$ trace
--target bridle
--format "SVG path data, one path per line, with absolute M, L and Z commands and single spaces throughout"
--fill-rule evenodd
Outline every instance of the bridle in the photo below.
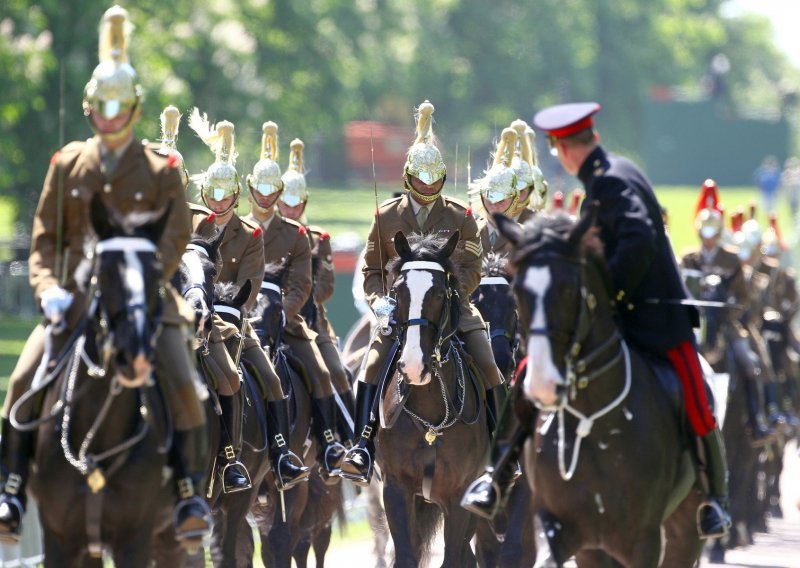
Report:
M 490 342 L 496 338 L 501 337 L 505 338 L 509 343 L 512 353 L 516 353 L 519 345 L 519 341 L 517 335 L 519 320 L 518 315 L 513 319 L 513 329 L 509 330 L 504 327 L 489 326 L 489 338 Z M 481 278 L 479 286 L 510 286 L 509 280 L 502 276 L 486 276 Z M 517 313 L 515 301 L 515 306 L 514 313 Z M 487 320 L 487 326 L 489 325 Z
M 447 304 L 441 312 L 439 322 L 433 322 L 425 318 L 413 318 L 400 324 L 401 335 L 404 339 L 409 327 L 413 326 L 428 327 L 433 327 L 435 335 L 433 355 L 435 364 L 440 367 L 448 361 L 447 357 L 442 358 L 442 348 L 457 332 L 459 321 L 454 315 L 459 301 L 459 293 L 451 287 L 451 275 L 440 263 L 428 261 L 410 261 L 403 264 L 399 271 L 404 272 L 411 270 L 423 270 L 443 272 L 445 276 L 446 302 Z
M 284 312 L 281 308 L 281 323 L 278 327 L 273 336 L 272 347 L 272 355 L 273 363 L 275 363 L 282 343 L 282 333 L 287 324 L 286 317 Z M 278 294 L 279 298 L 283 299 L 283 289 L 279 284 L 263 280 L 260 286 L 260 290 L 265 293 L 270 291 Z M 266 337 L 265 330 L 257 330 L 264 337 L 260 337 L 263 346 L 265 345 Z

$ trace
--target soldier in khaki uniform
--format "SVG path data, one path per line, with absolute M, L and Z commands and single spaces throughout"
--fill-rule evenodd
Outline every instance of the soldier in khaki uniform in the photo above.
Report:
M 299 139 L 291 143 L 290 169 L 281 177 L 277 159 L 277 125 L 269 121 L 263 125 L 264 137 L 261 160 L 254 166 L 254 170 L 247 180 L 252 208 L 248 221 L 262 229 L 266 263 L 285 263 L 286 269 L 281 287 L 284 293 L 283 303 L 286 325 L 283 331 L 283 339 L 296 357 L 302 361 L 312 385 L 314 404 L 313 428 L 320 448 L 319 462 L 324 477 L 336 482 L 345 448 L 335 440 L 336 406 L 331 379 L 315 341 L 315 333 L 308 327 L 299 314 L 311 291 L 311 250 L 306 228 L 298 223 L 275 215 L 276 203 L 284 188 L 297 185 L 306 186 L 302 170 L 302 154 L 303 144 Z
M 750 296 L 745 279 L 742 263 L 736 253 L 721 243 L 723 224 L 722 215 L 716 208 L 718 201 L 715 190 L 708 207 L 701 209 L 697 215 L 695 225 L 701 241 L 701 248 L 683 254 L 681 262 L 682 272 L 688 288 L 696 296 L 701 297 L 703 279 L 713 275 L 729 281 L 728 288 L 729 297 L 721 301 L 729 301 L 742 307 L 741 310 L 728 309 L 722 314 L 726 319 L 728 332 L 724 338 L 731 346 L 735 355 L 737 365 L 746 377 L 745 388 L 748 400 L 748 417 L 754 444 L 762 444 L 769 441 L 774 433 L 768 428 L 758 401 L 760 388 L 765 370 L 759 356 L 751 347 L 751 338 L 748 328 L 739 322 L 739 315 L 750 308 Z M 724 355 L 718 347 L 706 345 L 703 354 L 712 365 L 717 363 Z
M 433 143 L 432 119 L 433 105 L 426 100 L 419 108 L 416 141 L 409 151 L 404 170 L 404 184 L 407 194 L 384 202 L 378 210 L 369 234 L 363 272 L 365 276 L 364 287 L 367 299 L 381 326 L 387 327 L 395 308 L 387 295 L 391 285 L 386 269 L 388 262 L 397 256 L 392 237 L 399 231 L 406 233 L 436 232 L 446 238 L 458 230 L 461 238 L 453 258 L 463 270 L 462 315 L 459 330 L 469 353 L 482 376 L 487 390 L 487 401 L 497 413 L 506 392 L 502 377 L 495 363 L 482 318 L 468 298 L 480 281 L 482 251 L 477 225 L 470 209 L 457 200 L 440 195 L 447 173 L 439 150 Z M 342 466 L 342 476 L 364 486 L 369 483 L 373 469 L 374 445 L 372 435 L 375 427 L 370 410 L 378 389 L 378 372 L 395 339 L 377 333 L 368 353 L 363 381 L 359 385 L 356 401 L 356 432 L 360 437 L 356 445 L 349 450 Z
M 209 354 L 224 376 L 218 382 L 219 399 L 222 410 L 224 459 L 220 464 L 224 492 L 232 492 L 249 489 L 251 484 L 246 468 L 238 459 L 242 444 L 243 396 L 236 358 L 240 358 L 255 374 L 259 382 L 265 389 L 268 411 L 268 435 L 270 442 L 269 452 L 278 489 L 285 490 L 308 478 L 310 472 L 288 446 L 288 399 L 284 396 L 279 379 L 246 316 L 255 304 L 263 277 L 264 261 L 264 250 L 260 226 L 242 219 L 234 212 L 241 191 L 234 163 L 235 151 L 232 124 L 224 120 L 212 130 L 207 120 L 195 108 L 190 118 L 190 125 L 216 153 L 216 160 L 207 171 L 192 178 L 200 185 L 202 200 L 214 214 L 214 224 L 208 223 L 208 216 L 194 214 L 193 225 L 196 232 L 210 236 L 218 229 L 225 231 L 219 250 L 223 265 L 217 277 L 218 282 L 235 284 L 240 287 L 249 282 L 251 286 L 250 294 L 242 307 L 241 322 L 243 329 L 215 314 L 208 344 Z
M 470 185 L 469 194 L 472 208 L 477 214 L 477 222 L 480 233 L 482 247 L 484 254 L 489 252 L 509 254 L 514 247 L 496 228 L 493 214 L 509 215 L 516 210 L 519 199 L 518 185 L 524 184 L 511 164 L 517 139 L 516 130 L 507 127 L 502 133 L 500 141 L 494 154 L 494 163 L 484 176 Z
M 330 235 L 320 227 L 305 224 L 305 210 L 309 195 L 305 184 L 286 185 L 278 202 L 278 208 L 282 217 L 305 225 L 311 245 L 312 271 L 312 292 L 300 312 L 307 324 L 316 334 L 315 342 L 331 378 L 333 385 L 343 404 L 346 412 L 337 412 L 337 428 L 340 438 L 347 448 L 352 447 L 353 437 L 352 427 L 346 418 L 355 414 L 355 400 L 348 376 L 343 365 L 336 342 L 336 335 L 328 319 L 324 305 L 333 295 L 335 279 Z
M 127 12 L 116 5 L 104 14 L 100 34 L 100 61 L 84 91 L 83 108 L 95 136 L 87 141 L 70 143 L 53 156 L 34 219 L 29 269 L 35 296 L 54 332 L 52 353 L 58 353 L 88 307 L 87 298 L 79 291 L 75 276 L 77 266 L 85 258 L 84 243 L 93 236 L 89 219 L 89 204 L 93 195 L 100 195 L 106 207 L 123 215 L 138 212 L 154 212 L 170 206 L 170 217 L 158 246 L 163 265 L 164 295 L 161 333 L 155 344 L 155 372 L 169 405 L 175 428 L 175 446 L 179 496 L 174 519 L 178 538 L 193 539 L 204 536 L 210 528 L 210 514 L 200 492 L 207 460 L 207 430 L 189 347 L 185 304 L 168 282 L 179 263 L 191 230 L 176 160 L 158 153 L 156 146 L 145 146 L 135 138 L 133 130 L 141 115 L 141 91 L 135 71 L 127 61 L 126 37 Z M 45 329 L 40 323 L 31 334 L 13 372 L 3 410 L 2 431 L 2 470 L 4 486 L 0 501 L 0 536 L 11 541 L 19 538 L 25 506 L 25 484 L 33 443 L 33 432 L 21 432 L 12 427 L 8 416 L 12 407 L 29 388 L 44 353 Z M 63 199 L 63 214 L 58 219 L 59 201 Z M 17 415 L 19 420 L 27 421 L 34 417 Z

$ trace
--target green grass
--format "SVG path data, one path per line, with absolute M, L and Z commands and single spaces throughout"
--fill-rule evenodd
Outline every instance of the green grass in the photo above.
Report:
M 16 363 L 17 358 L 23 347 L 26 339 L 36 324 L 38 320 L 23 319 L 6 316 L 0 316 L 2 319 L 0 326 L 0 400 L 4 400 L 7 389 L 8 379 Z

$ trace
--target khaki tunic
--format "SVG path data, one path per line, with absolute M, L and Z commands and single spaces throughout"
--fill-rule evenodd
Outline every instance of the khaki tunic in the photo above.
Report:
M 283 305 L 287 320 L 286 333 L 301 338 L 314 339 L 314 335 L 299 315 L 301 309 L 311 294 L 312 284 L 311 249 L 306 228 L 298 223 L 275 214 L 267 229 L 262 232 L 264 251 L 264 264 L 276 262 L 285 263 L 287 267 L 281 286 L 284 292 Z M 245 220 L 260 226 L 255 217 L 249 216 Z M 263 266 L 262 264 L 259 285 L 263 276 Z
M 491 224 L 487 218 L 483 217 L 476 220 L 477 222 L 480 233 L 481 242 L 484 254 L 491 252 L 498 254 L 503 254 L 510 255 L 513 251 L 513 244 L 504 236 L 498 232 L 494 244 L 491 244 L 490 239 L 490 234 Z
M 461 283 L 462 316 L 459 331 L 466 332 L 486 328 L 479 312 L 468 299 L 479 283 L 483 252 L 477 224 L 470 209 L 460 201 L 444 195 L 435 201 L 423 228 L 418 226 L 410 201 L 411 197 L 407 194 L 384 202 L 379 209 L 379 222 L 373 221 L 368 238 L 363 271 L 364 277 L 364 288 L 367 300 L 371 304 L 384 294 L 382 278 L 386 279 L 387 290 L 391 289 L 392 281 L 386 269 L 388 263 L 397 256 L 393 240 L 395 234 L 400 230 L 405 234 L 434 232 L 447 239 L 456 231 L 460 231 L 460 240 L 453 256 L 454 262 L 460 267 Z
M 312 298 L 316 311 L 316 319 L 313 329 L 318 335 L 317 343 L 324 341 L 333 342 L 336 335 L 329 321 L 324 304 L 333 296 L 335 281 L 335 275 L 330 235 L 318 226 L 307 227 L 311 245 L 313 279 Z
M 75 298 L 67 314 L 68 328 L 73 329 L 87 308 L 86 296 L 78 290 L 75 275 L 78 265 L 87 255 L 85 245 L 93 235 L 90 218 L 90 201 L 94 194 L 100 194 L 106 207 L 121 214 L 159 211 L 171 205 L 170 214 L 158 246 L 163 268 L 165 295 L 162 319 L 164 323 L 178 325 L 191 322 L 194 316 L 169 282 L 178 266 L 191 232 L 189 213 L 184 197 L 184 188 L 178 169 L 179 163 L 158 152 L 155 145 L 146 146 L 134 138 L 109 176 L 102 167 L 99 141 L 93 138 L 83 142 L 70 143 L 52 157 L 33 223 L 29 271 L 29 279 L 38 305 L 43 291 L 59 283 L 58 274 L 60 268 L 62 287 L 74 294 Z M 58 186 L 61 186 L 63 199 L 61 266 L 57 267 Z
M 724 246 L 716 247 L 715 255 L 708 261 L 699 249 L 688 252 L 682 257 L 681 264 L 683 268 L 700 271 L 704 274 L 714 274 L 726 278 L 731 278 L 729 291 L 735 302 L 746 310 L 749 306 L 750 300 L 741 262 L 736 253 Z

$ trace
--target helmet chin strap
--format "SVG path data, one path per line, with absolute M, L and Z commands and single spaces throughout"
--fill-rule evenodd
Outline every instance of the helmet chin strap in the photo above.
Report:
M 91 112 L 85 113 L 84 114 L 93 132 L 105 143 L 109 143 L 113 144 L 125 139 L 132 134 L 135 125 L 141 115 L 141 107 L 138 102 L 133 107 L 128 120 L 117 132 L 107 133 L 99 132 L 92 119 Z
M 201 189 L 201 197 L 205 206 L 212 210 L 216 215 L 217 220 L 220 220 L 232 212 L 238 203 L 238 200 L 240 192 L 238 190 L 233 201 L 231 205 L 222 212 L 217 212 L 212 209 L 209 204 L 205 194 Z M 229 219 L 225 219 L 226 223 Z
M 406 171 L 403 176 L 405 189 L 406 189 L 419 201 L 421 201 L 427 204 L 432 202 L 439 198 L 442 192 L 446 178 L 446 173 L 442 179 L 442 187 L 439 191 L 434 194 L 430 195 L 425 195 L 415 190 L 410 182 L 409 177 Z
M 254 191 L 252 187 L 248 182 L 248 186 L 250 193 L 250 201 L 253 208 L 259 212 L 263 213 L 267 213 L 271 211 L 274 213 L 277 203 L 280 198 L 280 194 L 283 192 L 283 188 L 282 188 L 273 194 L 270 194 L 276 197 L 273 202 L 270 206 L 266 208 L 259 205 L 255 197 Z

